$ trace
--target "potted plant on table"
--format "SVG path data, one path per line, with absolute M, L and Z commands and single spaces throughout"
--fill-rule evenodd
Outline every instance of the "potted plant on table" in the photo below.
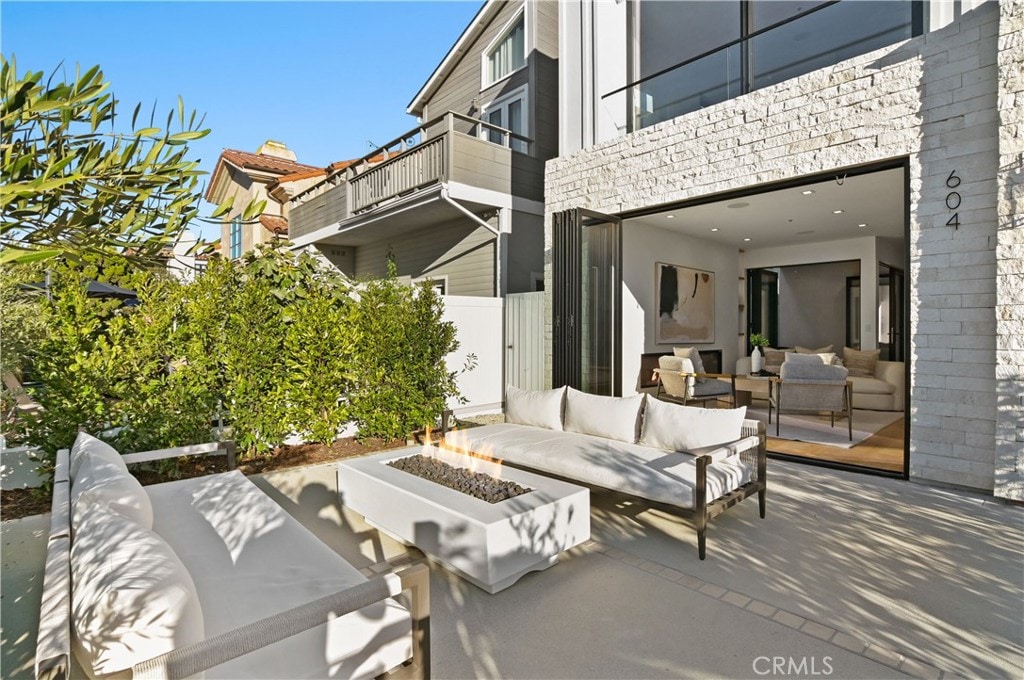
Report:
M 749 339 L 753 349 L 751 355 L 751 373 L 757 373 L 763 369 L 763 358 L 761 348 L 770 345 L 769 341 L 767 337 L 760 333 L 752 333 Z

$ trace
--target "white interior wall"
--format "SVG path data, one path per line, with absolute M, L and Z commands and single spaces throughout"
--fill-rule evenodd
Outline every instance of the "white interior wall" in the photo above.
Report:
M 861 281 L 878 281 L 878 256 L 875 236 L 855 239 L 823 242 L 748 250 L 741 254 L 739 271 L 744 272 L 748 269 L 820 263 L 842 260 L 859 260 Z M 877 345 L 876 316 L 877 302 L 877 286 L 861 286 L 861 349 L 875 349 Z
M 672 344 L 657 344 L 655 330 L 657 303 L 655 287 L 656 263 L 665 263 L 701 269 L 715 273 L 715 342 L 694 345 L 702 349 L 722 349 L 723 368 L 734 366 L 737 358 L 736 338 L 739 331 L 737 287 L 738 275 L 738 261 L 736 248 L 696 239 L 674 232 L 627 221 L 623 226 L 622 375 L 623 395 L 636 394 L 641 353 L 672 350 Z
M 860 275 L 860 261 L 848 261 L 823 264 L 804 265 L 781 268 L 779 282 L 779 345 L 785 347 L 793 347 L 797 345 L 814 348 L 832 345 L 834 350 L 841 354 L 846 338 L 846 291 L 847 277 Z

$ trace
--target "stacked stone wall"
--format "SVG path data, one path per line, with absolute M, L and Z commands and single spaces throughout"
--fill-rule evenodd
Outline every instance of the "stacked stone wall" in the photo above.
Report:
M 997 195 L 1000 190 L 1002 160 L 997 96 L 1004 73 L 997 56 L 1001 42 L 1019 41 L 1019 30 L 1004 39 L 999 36 L 1008 11 L 990 2 L 940 30 L 550 161 L 546 173 L 546 258 L 550 290 L 551 213 L 577 207 L 615 214 L 893 159 L 909 160 L 911 327 L 911 477 L 992 490 L 996 458 L 996 374 L 997 324 Z M 998 265 L 1020 300 L 1020 251 L 1007 251 L 1008 265 Z M 1019 116 L 1020 106 L 1010 106 L 1004 116 Z M 547 343 L 550 369 L 550 317 L 548 313 Z M 1011 12 L 1013 22 L 1019 22 L 1020 8 Z M 955 212 L 959 226 L 948 224 Z
M 997 284 L 997 357 L 996 372 L 998 405 L 996 431 L 995 494 L 1002 497 L 1024 502 L 1024 1 L 1004 1 L 1000 6 L 1000 27 L 997 52 L 999 75 L 998 105 L 999 123 L 999 169 L 997 203 L 998 237 L 996 266 Z

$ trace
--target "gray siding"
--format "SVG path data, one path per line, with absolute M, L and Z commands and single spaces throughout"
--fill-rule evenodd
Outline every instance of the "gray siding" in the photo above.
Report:
M 450 110 L 479 118 L 479 107 L 529 84 L 529 135 L 535 142 L 533 154 L 539 163 L 521 162 L 513 171 L 513 194 L 541 201 L 543 196 L 543 161 L 558 155 L 558 82 L 557 59 L 558 31 L 558 8 L 555 2 L 529 2 L 526 10 L 534 47 L 528 56 L 527 68 L 496 84 L 481 91 L 482 54 L 522 6 L 520 2 L 511 2 L 502 8 L 424 106 L 423 118 L 428 121 Z M 471 132 L 468 123 L 456 122 L 456 129 L 463 132 Z M 475 99 L 478 107 L 472 107 Z
M 347 218 L 346 205 L 347 184 L 343 183 L 322 193 L 291 209 L 289 216 L 289 235 L 292 240 L 298 237 Z
M 495 295 L 495 235 L 487 230 L 464 221 L 457 221 L 406 234 L 389 241 L 383 241 L 356 248 L 355 267 L 357 277 L 380 277 L 386 274 L 388 253 L 393 254 L 400 277 L 448 276 L 447 294 L 489 297 Z

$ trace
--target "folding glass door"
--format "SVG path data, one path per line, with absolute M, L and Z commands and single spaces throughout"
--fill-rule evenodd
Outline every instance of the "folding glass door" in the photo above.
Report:
M 582 209 L 575 209 L 554 214 L 553 236 L 553 386 L 567 385 L 592 394 L 621 396 L 621 219 Z

